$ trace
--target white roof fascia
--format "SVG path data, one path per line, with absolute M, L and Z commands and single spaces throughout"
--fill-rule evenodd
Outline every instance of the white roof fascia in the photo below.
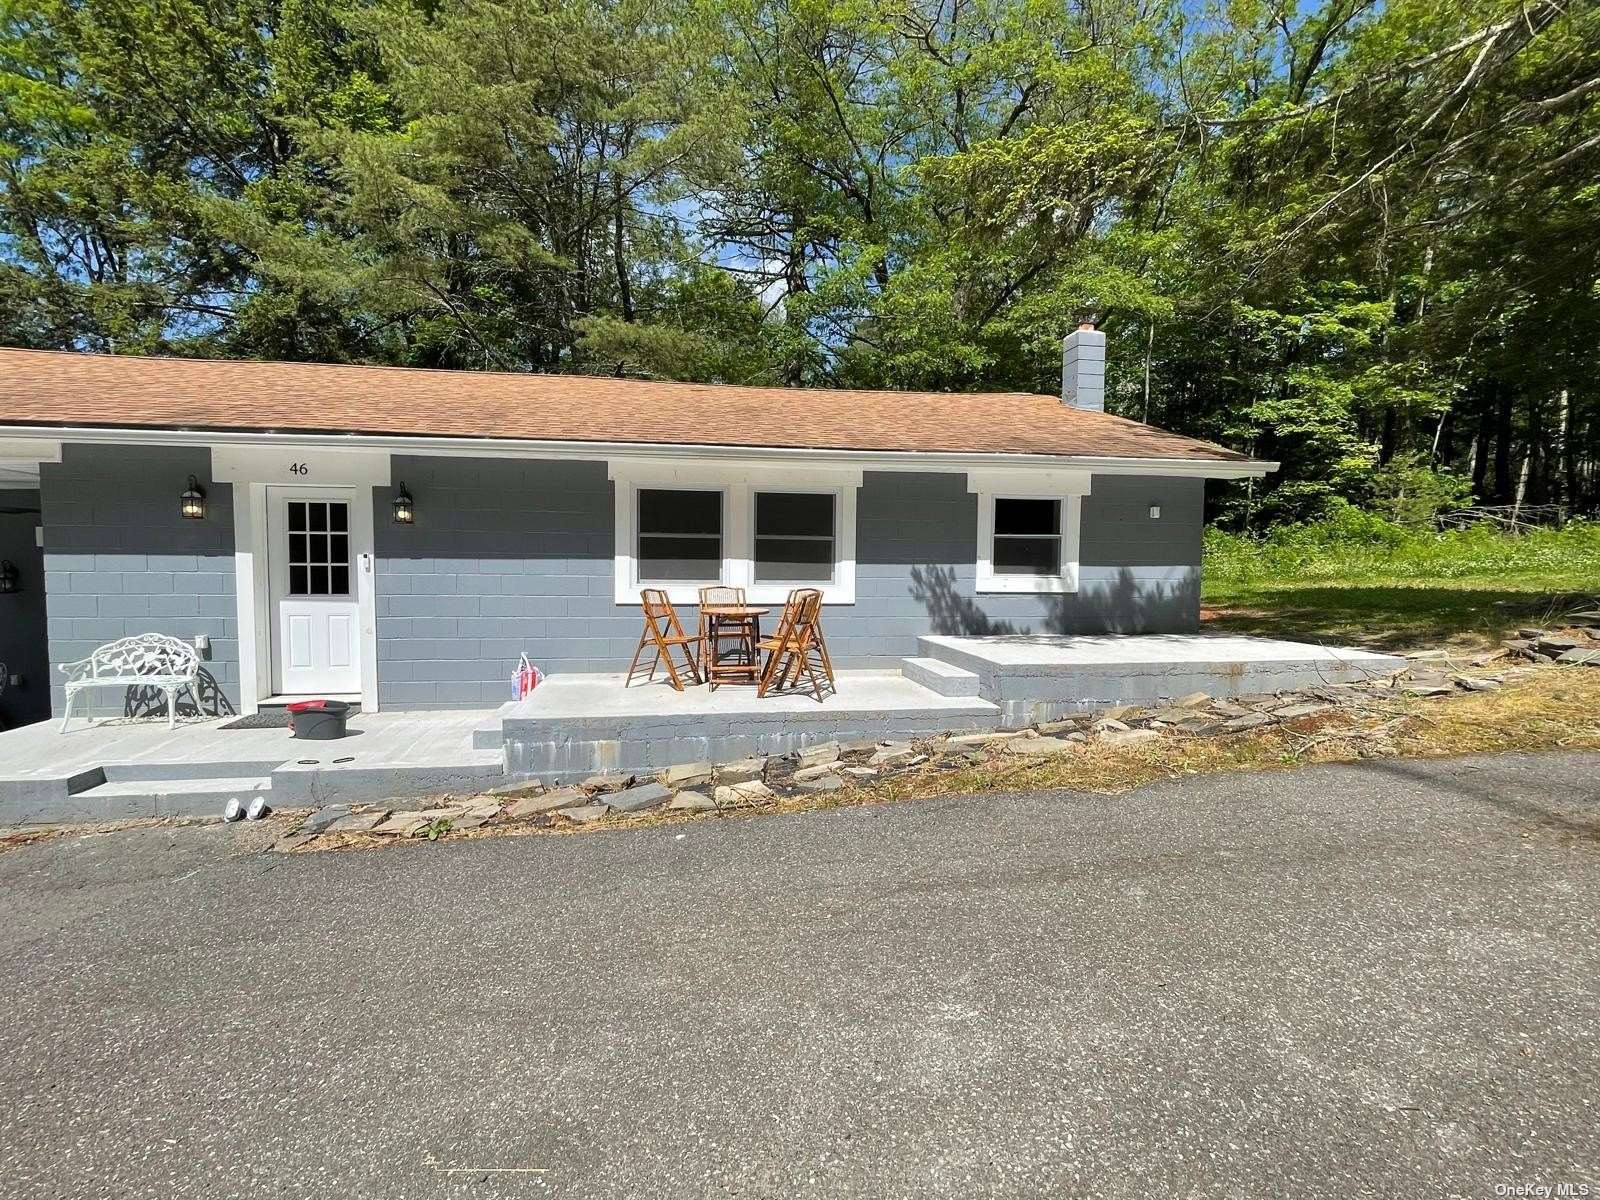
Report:
M 926 471 L 1085 469 L 1101 474 L 1127 474 L 1230 479 L 1259 477 L 1277 469 L 1279 463 L 1253 460 L 1179 459 L 1111 456 L 929 451 L 886 451 L 791 447 L 763 447 L 438 436 L 318 433 L 295 431 L 237 431 L 0 424 L 0 436 L 110 445 L 170 445 L 303 447 L 309 449 L 384 450 L 391 453 L 431 456 L 611 460 L 697 460 L 754 467 L 784 462 L 826 464 L 865 470 Z

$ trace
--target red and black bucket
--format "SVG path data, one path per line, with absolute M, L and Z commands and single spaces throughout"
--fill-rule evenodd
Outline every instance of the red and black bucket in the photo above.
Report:
M 324 699 L 315 699 L 290 703 L 285 707 L 290 715 L 294 737 L 298 740 L 336 740 L 346 737 L 346 722 L 352 706 L 344 701 Z

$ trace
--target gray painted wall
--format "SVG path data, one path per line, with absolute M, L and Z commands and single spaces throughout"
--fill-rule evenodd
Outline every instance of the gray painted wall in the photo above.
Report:
M 509 698 L 511 671 L 523 650 L 546 672 L 621 671 L 633 653 L 640 629 L 638 609 L 613 600 L 613 489 L 603 463 L 395 456 L 394 474 L 416 497 L 416 524 L 393 524 L 390 489 L 374 489 L 376 604 L 381 705 L 395 708 L 491 706 Z M 1083 509 L 1081 591 L 1071 596 L 975 595 L 976 502 L 962 474 L 868 473 L 858 496 L 857 603 L 824 610 L 830 646 L 839 667 L 896 666 L 924 633 L 1183 631 L 1197 625 L 1203 481 L 1098 476 Z M 238 666 L 231 487 L 210 481 L 208 451 L 176 448 L 73 447 L 41 471 L 50 662 L 82 658 L 102 643 L 143 631 L 212 638 L 211 671 L 225 712 L 237 706 Z M 178 496 L 192 472 L 208 491 L 207 519 L 187 522 L 178 515 Z M 121 695 L 97 695 L 96 711 L 121 711 Z M 1152 502 L 1164 508 L 1159 522 L 1146 515 Z
M 37 490 L 0 489 L 0 559 L 10 560 L 18 570 L 21 590 L 12 594 L 0 594 L 0 659 L 9 674 L 22 676 L 21 685 L 0 689 L 0 727 L 13 727 L 49 716 L 49 684 L 46 645 L 46 595 L 42 553 L 37 544 L 39 494 Z M 3 510 L 35 510 L 9 512 Z
M 640 614 L 614 604 L 612 487 L 604 463 L 394 457 L 393 478 L 405 484 L 417 503 L 415 525 L 393 523 L 390 489 L 375 490 L 376 598 L 380 705 L 384 707 L 494 706 L 510 698 L 511 675 L 522 651 L 547 672 L 624 670 L 638 640 Z
M 50 662 L 56 664 L 84 658 L 98 646 L 125 636 L 156 631 L 186 640 L 205 633 L 213 640 L 210 660 L 203 662 L 203 702 L 207 711 L 233 712 L 238 700 L 238 658 L 231 486 L 211 482 L 208 449 L 68 445 L 61 463 L 41 466 L 41 496 L 45 533 L 44 562 Z M 192 473 L 207 491 L 207 515 L 202 521 L 186 520 L 179 515 L 179 497 Z M 108 688 L 91 693 L 92 712 L 123 712 L 124 695 Z M 52 707 L 59 714 L 64 699 L 59 682 L 52 678 Z
M 416 497 L 416 525 L 394 525 L 387 488 L 375 492 L 380 702 L 386 707 L 495 705 L 509 697 L 511 671 L 524 650 L 546 672 L 621 671 L 633 653 L 641 626 L 637 609 L 614 604 L 612 488 L 604 464 L 396 457 L 393 473 Z M 975 595 L 977 503 L 961 474 L 867 473 L 858 499 L 857 604 L 824 610 L 830 646 L 839 667 L 897 666 L 924 633 L 1091 632 L 1168 632 L 1194 629 L 1198 618 L 1203 481 L 1098 475 L 1083 511 L 1081 591 L 1072 596 Z M 1162 519 L 1148 518 L 1150 504 L 1162 505 Z
M 1016 633 L 1188 632 L 1197 627 L 1204 480 L 1097 475 L 1081 510 L 1080 591 L 1071 595 L 979 594 L 975 593 L 978 502 L 962 474 L 867 473 L 858 497 L 857 602 L 851 609 L 825 609 L 825 627 L 835 659 L 853 666 L 895 665 L 901 657 L 916 654 L 915 636 L 926 633 L 984 635 Z M 1147 515 L 1152 503 L 1163 507 L 1159 521 Z

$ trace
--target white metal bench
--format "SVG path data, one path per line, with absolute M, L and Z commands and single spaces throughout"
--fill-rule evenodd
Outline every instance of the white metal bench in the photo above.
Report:
M 186 688 L 199 706 L 197 685 L 200 661 L 198 652 L 189 644 L 166 635 L 146 634 L 115 641 L 99 648 L 89 658 L 58 666 L 67 677 L 65 685 L 66 704 L 60 731 L 66 732 L 76 697 L 86 689 L 114 687 L 142 687 L 158 689 L 166 693 L 169 729 L 175 727 L 176 696 Z

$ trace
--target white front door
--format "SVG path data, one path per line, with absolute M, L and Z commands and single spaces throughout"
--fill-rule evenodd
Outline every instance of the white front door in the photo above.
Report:
M 273 691 L 280 695 L 361 693 L 360 589 L 366 585 L 361 568 L 372 548 L 357 541 L 370 536 L 370 522 L 359 521 L 353 510 L 357 489 L 268 488 L 268 548 L 272 640 Z

